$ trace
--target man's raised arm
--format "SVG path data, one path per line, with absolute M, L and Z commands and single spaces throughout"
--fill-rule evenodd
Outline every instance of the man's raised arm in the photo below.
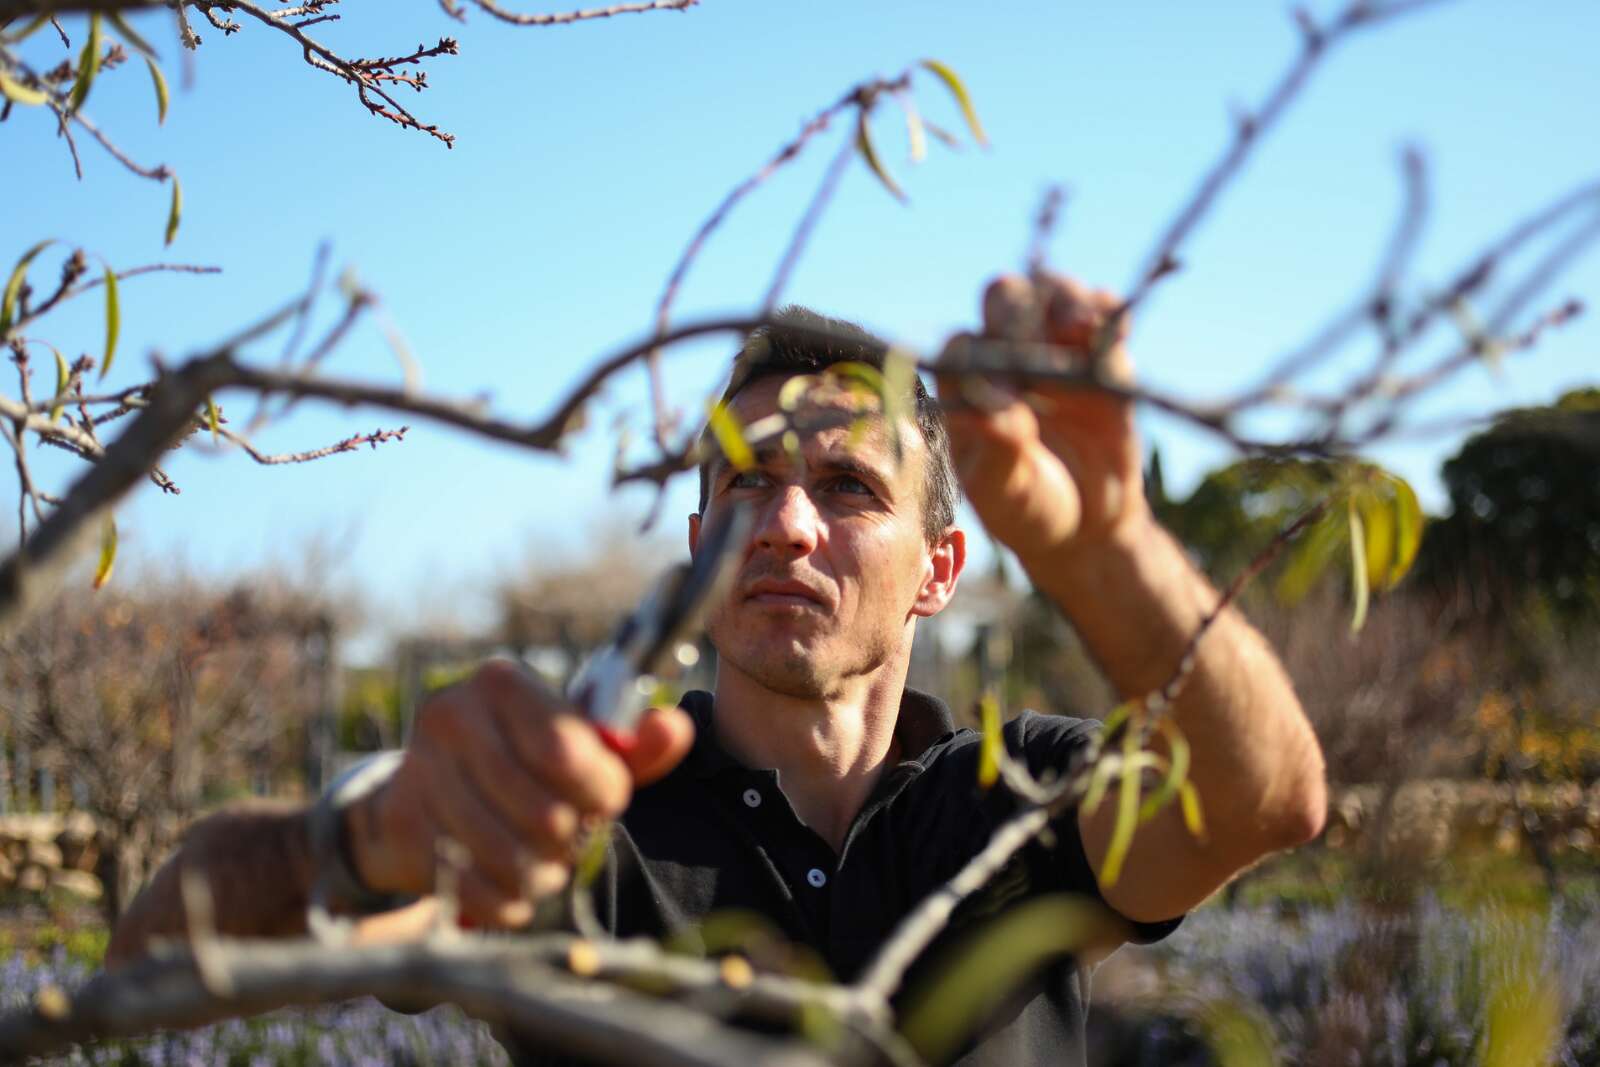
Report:
M 1038 387 L 990 412 L 963 405 L 955 382 L 946 382 L 953 452 L 967 495 L 990 531 L 1014 551 L 1034 582 L 1068 614 L 1095 659 L 1124 699 L 1146 696 L 1166 685 L 1219 596 L 1152 516 L 1142 488 L 1142 461 L 1129 402 L 1099 390 Z M 1285 672 L 1263 637 L 1231 607 L 1215 620 L 1198 647 L 1193 668 L 1170 712 L 1191 746 L 1190 777 L 1201 799 L 1209 834 L 1203 842 L 1191 836 L 1174 804 L 1138 830 L 1117 883 L 1101 889 L 1110 904 L 1132 920 L 1153 921 L 1174 917 L 1194 907 L 1241 870 L 1269 853 L 1305 842 L 1321 831 L 1326 807 L 1323 755 Z M 985 295 L 985 337 L 1049 342 L 1087 354 L 1119 301 L 1056 276 L 1029 281 L 1016 277 L 998 279 Z M 1117 806 L 1103 803 L 1093 816 L 1078 815 L 1085 848 L 1097 868 L 1108 850 Z M 1132 382 L 1122 334 L 1097 369 L 1113 380 Z

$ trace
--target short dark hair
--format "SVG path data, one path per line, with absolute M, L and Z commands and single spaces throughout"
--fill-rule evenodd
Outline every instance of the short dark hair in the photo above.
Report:
M 768 324 L 751 331 L 735 358 L 733 373 L 721 401 L 727 405 L 750 383 L 766 378 L 816 374 L 838 363 L 859 362 L 883 371 L 890 346 L 856 323 L 831 318 L 800 306 L 791 305 L 781 309 Z M 927 449 L 922 503 L 924 535 L 931 545 L 953 524 L 958 489 L 949 447 L 949 439 L 943 410 L 916 375 L 911 376 L 915 420 Z M 701 463 L 699 510 L 703 513 L 709 500 L 709 461 Z

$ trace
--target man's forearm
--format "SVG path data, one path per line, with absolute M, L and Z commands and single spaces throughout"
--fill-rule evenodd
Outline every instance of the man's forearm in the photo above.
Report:
M 203 819 L 188 830 L 180 850 L 170 858 L 118 921 L 106 957 L 110 967 L 145 954 L 152 939 L 164 938 L 185 939 L 191 934 L 182 886 L 185 873 L 199 875 L 210 897 L 211 922 L 216 933 L 239 937 L 285 937 L 303 933 L 313 868 L 304 809 L 259 807 L 220 813 Z
M 1126 883 L 1148 898 L 1138 911 L 1182 910 L 1210 893 L 1235 870 L 1276 849 L 1291 846 L 1318 832 L 1326 810 L 1321 751 L 1287 676 L 1265 639 L 1233 608 L 1212 622 L 1172 711 L 1191 748 L 1190 778 L 1200 795 L 1212 838 L 1203 848 L 1187 834 L 1173 811 L 1140 830 L 1136 852 L 1148 855 L 1153 865 L 1186 856 L 1192 881 L 1168 891 L 1154 887 L 1165 879 L 1138 879 L 1140 854 L 1131 855 Z M 1069 614 L 1088 648 L 1123 698 L 1141 697 L 1161 688 L 1173 676 L 1189 643 L 1221 598 L 1154 518 L 1141 517 L 1108 543 L 1042 560 L 1022 560 L 1036 583 Z M 1101 808 L 1087 841 L 1107 839 L 1114 804 Z

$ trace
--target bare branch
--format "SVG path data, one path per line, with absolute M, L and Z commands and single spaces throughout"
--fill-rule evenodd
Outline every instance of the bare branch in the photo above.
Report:
M 626 14 L 668 10 L 684 11 L 697 4 L 700 0 L 645 0 L 641 2 L 620 4 L 608 7 L 580 10 L 558 14 L 524 14 L 507 11 L 491 0 L 470 0 L 476 7 L 500 21 L 521 26 L 540 26 L 563 25 Z M 447 5 L 446 11 L 460 19 L 459 10 Z

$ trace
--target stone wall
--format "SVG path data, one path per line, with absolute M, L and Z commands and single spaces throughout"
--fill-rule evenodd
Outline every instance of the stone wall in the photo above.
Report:
M 38 893 L 53 889 L 63 890 L 89 901 L 98 900 L 102 894 L 102 885 L 95 872 L 100 853 L 93 820 L 84 813 L 0 816 L 0 891 L 15 890 Z

